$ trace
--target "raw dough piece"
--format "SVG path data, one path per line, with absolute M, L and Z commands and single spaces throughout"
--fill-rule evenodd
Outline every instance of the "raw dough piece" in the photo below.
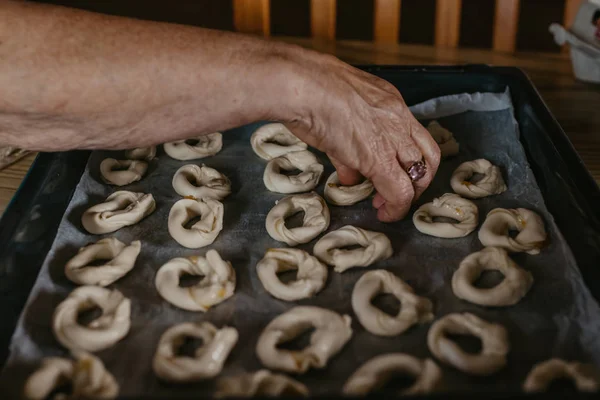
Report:
M 250 141 L 254 152 L 261 158 L 267 161 L 291 152 L 306 150 L 308 146 L 294 135 L 281 123 L 269 123 L 258 128 L 252 135 Z
M 334 231 L 330 232 L 323 236 L 315 245 L 313 251 L 314 255 L 326 264 L 333 265 L 336 272 L 341 272 L 354 267 L 366 267 L 378 261 L 386 259 L 392 256 L 393 250 L 390 241 L 385 234 L 366 230 L 348 225 Z M 359 245 L 363 247 L 359 249 L 346 250 L 341 248 L 353 245 Z
M 95 243 L 80 248 L 78 254 L 71 258 L 65 266 L 65 275 L 73 282 L 80 285 L 90 285 L 107 286 L 119 279 L 129 272 L 133 267 L 141 249 L 141 241 L 134 241 L 128 246 L 115 238 L 104 238 Z M 106 260 L 105 264 L 98 266 L 91 266 L 88 264 L 97 260 Z
M 485 376 L 493 374 L 503 368 L 506 364 L 506 356 L 509 350 L 508 334 L 505 328 L 498 324 L 490 323 L 470 313 L 456 313 L 447 315 L 433 323 L 428 333 L 427 341 L 429 349 L 433 355 L 441 361 L 458 369 L 468 374 Z M 469 334 L 480 338 L 482 345 L 482 352 L 474 354 L 463 351 L 455 342 L 445 337 L 445 333 L 454 334 Z
M 175 258 L 169 261 L 159 269 L 155 278 L 155 285 L 159 293 L 165 300 L 179 308 L 191 311 L 206 311 L 211 307 L 224 301 L 233 295 L 236 283 L 236 274 L 230 262 L 224 261 L 216 250 L 209 250 L 204 257 L 194 256 L 187 258 Z M 199 282 L 192 286 L 186 287 L 179 287 L 180 278 L 186 274 L 204 277 Z
M 414 395 L 432 393 L 439 385 L 442 378 L 442 371 L 433 360 L 429 359 L 422 360 L 407 354 L 399 353 L 392 353 L 378 356 L 371 359 L 358 368 L 346 382 L 343 389 L 343 394 L 351 396 L 363 396 L 382 387 L 396 376 L 401 375 L 405 375 L 416 378 L 415 382 L 409 387 L 401 391 L 399 394 L 404 395 Z
M 82 225 L 89 233 L 96 234 L 102 234 L 114 232 L 126 226 L 134 225 L 155 210 L 155 200 L 151 194 L 137 193 L 126 191 L 117 191 L 110 195 L 104 202 L 91 207 L 82 214 Z
M 352 294 L 352 308 L 362 326 L 372 334 L 383 336 L 394 336 L 403 333 L 413 325 L 431 321 L 434 317 L 432 312 L 433 306 L 430 300 L 416 295 L 411 287 L 391 272 L 384 270 L 374 270 L 366 273 L 355 284 Z M 391 316 L 373 305 L 371 301 L 380 293 L 392 294 L 400 303 L 400 310 L 396 316 Z
M 168 230 L 171 236 L 180 244 L 185 247 L 195 249 L 207 246 L 213 243 L 223 227 L 223 204 L 217 200 L 206 198 L 197 200 L 191 199 L 183 199 L 176 202 L 171 208 L 168 219 Z M 195 223 L 189 228 L 185 228 L 186 223 L 196 217 L 200 217 L 199 221 Z
M 454 172 L 451 178 L 451 186 L 454 191 L 464 197 L 472 199 L 485 197 L 502 193 L 507 190 L 500 168 L 491 164 L 488 160 L 482 159 L 466 162 L 460 165 Z M 485 175 L 482 179 L 475 183 L 468 181 L 476 173 Z
M 111 158 L 105 158 L 100 165 L 100 171 L 102 179 L 107 183 L 119 186 L 123 186 L 138 181 L 143 177 L 147 170 L 148 165 L 145 161 L 129 160 L 118 160 Z
M 588 365 L 577 362 L 569 362 L 557 358 L 553 358 L 535 365 L 529 373 L 523 385 L 524 392 L 545 392 L 553 380 L 564 378 L 569 378 L 580 392 L 597 392 L 600 388 L 600 377 L 598 373 L 592 365 Z
M 356 185 L 350 186 L 343 186 L 341 185 L 336 171 L 330 175 L 326 182 L 324 190 L 324 195 L 327 201 L 332 204 L 338 206 L 349 206 L 357 203 L 369 197 L 374 190 L 374 186 L 370 180 L 366 180 Z
M 217 382 L 217 388 L 214 397 L 218 398 L 227 397 L 251 397 L 258 396 L 267 397 L 290 396 L 308 396 L 309 392 L 308 388 L 303 384 L 283 374 L 275 374 L 265 369 L 252 373 L 248 373 L 219 379 Z
M 203 322 L 193 323 L 189 322 L 176 325 L 165 331 L 161 337 L 153 359 L 153 370 L 158 377 L 169 382 L 190 382 L 213 378 L 222 371 L 224 363 L 238 340 L 238 333 L 235 328 L 225 327 L 218 329 L 209 322 Z M 202 345 L 195 350 L 194 357 L 184 356 L 179 356 L 175 353 L 188 337 L 202 339 Z
M 328 275 L 327 267 L 320 262 L 317 258 L 300 249 L 284 248 L 274 248 L 268 250 L 263 258 L 257 264 L 257 273 L 259 278 L 265 289 L 273 296 L 281 300 L 292 301 L 311 297 L 316 293 L 323 289 Z M 276 274 L 290 270 L 298 270 L 296 280 L 287 283 L 283 283 Z
M 231 193 L 231 182 L 227 177 L 216 170 L 204 165 L 200 166 L 193 164 L 189 164 L 183 166 L 177 170 L 173 177 L 172 184 L 176 192 L 182 196 L 196 199 L 209 198 L 217 200 L 222 200 Z
M 547 236 L 542 218 L 536 213 L 530 210 L 522 208 L 514 209 L 508 209 L 496 208 L 489 212 L 479 231 L 478 235 L 479 239 L 484 246 L 493 247 L 500 247 L 505 249 L 510 252 L 526 252 L 529 254 L 535 255 L 540 253 L 540 249 L 546 245 Z M 520 232 L 513 239 L 510 235 L 510 230 L 516 230 Z
M 342 316 L 330 310 L 312 306 L 297 306 L 278 316 L 271 321 L 260 335 L 256 347 L 256 353 L 262 364 L 271 369 L 281 370 L 292 373 L 305 373 L 310 367 L 324 368 L 331 357 L 340 351 L 352 336 L 351 319 L 348 315 Z M 291 351 L 278 348 L 277 345 L 290 341 L 312 327 L 316 328 L 311 335 L 310 344 L 301 351 Z
M 41 367 L 28 378 L 24 390 L 24 397 L 30 400 L 41 400 L 46 399 L 56 389 L 66 383 L 71 383 L 72 394 L 67 396 L 58 394 L 51 398 L 58 399 L 79 399 L 83 398 L 94 399 L 112 399 L 117 397 L 119 390 L 119 386 L 114 378 L 105 368 L 101 360 L 88 353 L 80 351 L 73 354 L 75 360 L 53 357 L 43 359 Z
M 56 339 L 66 348 L 93 352 L 102 350 L 110 347 L 126 336 L 130 328 L 130 315 L 131 303 L 129 299 L 125 298 L 121 292 L 95 286 L 81 286 L 72 291 L 66 299 L 58 305 L 53 316 L 53 328 Z M 95 306 L 99 307 L 102 311 L 102 315 L 85 326 L 80 325 L 77 321 L 78 315 L 82 311 L 90 309 Z
M 199 159 L 215 155 L 222 149 L 222 134 L 218 132 L 214 133 L 172 142 L 163 144 L 163 147 L 167 155 L 174 159 L 186 161 L 186 160 Z M 194 144 L 187 144 L 188 141 L 198 142 Z
M 150 147 L 146 147 L 136 148 L 125 151 L 125 158 L 133 160 L 141 160 L 150 161 L 155 158 L 156 154 L 156 146 L 152 146 Z
M 268 214 L 266 220 L 266 227 L 267 231 L 272 238 L 278 241 L 284 242 L 291 246 L 309 242 L 328 228 L 330 221 L 330 215 L 329 210 L 324 200 L 320 196 L 313 192 L 288 196 L 278 201 Z M 285 219 L 301 211 L 304 211 L 303 225 L 300 227 L 289 229 L 285 226 Z
M 457 238 L 466 236 L 476 229 L 478 222 L 478 207 L 471 201 L 463 198 L 458 195 L 451 193 L 446 193 L 439 198 L 435 198 L 432 202 L 423 205 L 413 214 L 413 222 L 417 230 L 425 234 L 442 238 Z M 444 217 L 453 219 L 458 221 L 457 223 L 443 222 L 434 222 L 433 217 Z
M 459 144 L 456 140 L 451 132 L 442 126 L 440 125 L 438 121 L 433 121 L 428 124 L 427 129 L 440 148 L 442 158 L 446 158 L 455 155 L 459 153 Z
M 454 273 L 452 279 L 452 288 L 455 295 L 460 298 L 479 305 L 488 306 L 509 306 L 518 303 L 526 294 L 533 283 L 533 277 L 529 272 L 521 268 L 510 258 L 504 249 L 492 247 L 488 247 L 480 251 L 467 256 L 460 264 L 458 269 Z M 502 273 L 504 277 L 501 283 L 491 288 L 482 289 L 475 287 L 474 283 L 484 270 L 496 270 Z
M 305 150 L 288 153 L 270 160 L 265 169 L 263 177 L 263 181 L 267 189 L 272 192 L 281 193 L 299 193 L 311 190 L 317 186 L 324 169 L 314 154 L 309 151 Z M 300 170 L 300 174 L 288 176 L 280 173 L 282 169 L 287 171 Z

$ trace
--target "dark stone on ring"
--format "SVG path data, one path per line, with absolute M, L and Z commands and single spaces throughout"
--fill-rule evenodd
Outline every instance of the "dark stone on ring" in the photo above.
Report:
M 410 179 L 414 182 L 419 180 L 425 176 L 427 172 L 427 166 L 424 160 L 414 162 L 411 166 L 406 169 L 406 171 Z

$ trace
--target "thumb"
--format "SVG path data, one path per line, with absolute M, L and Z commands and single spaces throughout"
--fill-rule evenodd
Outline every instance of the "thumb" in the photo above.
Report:
M 361 182 L 362 178 L 361 174 L 357 171 L 353 169 L 348 167 L 342 163 L 338 160 L 332 157 L 329 158 L 336 169 L 340 183 L 345 186 L 350 186 L 358 184 Z

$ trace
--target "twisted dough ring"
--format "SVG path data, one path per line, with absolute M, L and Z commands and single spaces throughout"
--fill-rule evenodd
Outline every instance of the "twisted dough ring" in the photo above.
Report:
M 279 299 L 289 301 L 293 301 L 310 297 L 321 290 L 324 286 L 327 278 L 327 267 L 320 262 L 316 257 L 311 256 L 306 252 L 302 250 L 289 248 L 278 248 L 276 249 L 269 249 L 257 265 L 257 273 L 260 280 L 264 287 L 270 294 Z M 298 269 L 296 280 L 288 283 L 284 283 L 278 278 L 277 273 L 288 271 Z
M 383 270 L 375 270 L 365 273 L 355 284 L 352 294 L 352 307 L 360 323 L 366 330 L 375 335 L 386 336 L 393 336 L 401 334 L 415 324 L 429 322 L 435 317 L 432 312 L 433 306 L 430 300 L 416 295 L 412 288 L 391 272 Z M 401 305 L 400 310 L 396 316 L 392 316 L 375 307 L 371 302 L 374 297 L 381 293 L 391 294 L 399 300 Z
M 434 199 L 433 202 L 427 203 L 418 208 L 413 217 L 413 222 L 417 230 L 425 234 L 437 237 L 446 238 L 455 238 L 467 236 L 477 227 L 478 221 L 478 207 L 471 201 L 452 193 L 447 193 L 438 198 Z M 451 218 L 458 221 L 458 223 L 440 222 L 434 222 L 433 217 L 442 217 Z
M 168 230 L 170 235 L 181 245 L 185 247 L 195 249 L 207 246 L 213 243 L 223 227 L 223 204 L 217 200 L 207 198 L 195 200 L 193 199 L 183 199 L 176 202 L 171 208 L 168 219 Z M 184 226 L 195 217 L 200 217 L 200 220 L 192 225 L 189 229 Z
M 248 397 L 261 396 L 266 397 L 289 396 L 308 396 L 309 392 L 308 388 L 303 384 L 283 374 L 275 374 L 265 369 L 251 373 L 243 374 L 236 376 L 222 378 L 217 381 L 217 389 L 214 395 L 215 398 L 230 397 Z
M 480 198 L 502 193 L 508 189 L 503 179 L 501 171 L 498 167 L 491 164 L 488 160 L 482 159 L 466 162 L 460 165 L 453 173 L 450 184 L 454 191 L 464 197 L 473 199 Z M 468 181 L 476 173 L 485 175 L 482 179 L 475 183 Z
M 526 252 L 533 255 L 539 254 L 541 248 L 545 246 L 547 237 L 542 218 L 536 213 L 530 210 L 522 208 L 514 209 L 506 209 L 496 208 L 489 212 L 479 231 L 478 235 L 479 239 L 484 246 L 491 247 L 500 247 L 505 249 L 510 252 Z M 516 230 L 520 232 L 513 239 L 510 235 L 510 230 Z
M 371 359 L 358 368 L 346 382 L 343 388 L 343 394 L 351 396 L 360 396 L 365 395 L 384 386 L 389 381 L 398 375 L 406 375 L 417 378 L 412 386 L 401 391 L 401 395 L 410 395 L 425 394 L 433 392 L 440 384 L 442 377 L 442 371 L 433 360 L 429 359 L 422 360 L 407 354 L 397 353 L 391 353 L 378 356 Z
M 209 250 L 204 257 L 194 256 L 187 258 L 175 258 L 166 263 L 159 269 L 155 278 L 155 285 L 161 297 L 177 307 L 192 311 L 206 311 L 211 307 L 222 302 L 232 296 L 235 290 L 236 280 L 235 272 L 230 263 L 223 260 L 217 251 Z M 193 286 L 185 287 L 179 287 L 180 277 L 186 274 L 204 277 Z
M 218 132 L 209 134 L 163 144 L 163 147 L 167 155 L 168 155 L 172 158 L 183 161 L 203 158 L 217 154 L 222 148 L 222 134 Z M 188 144 L 187 141 L 195 141 L 195 144 Z
M 80 351 L 73 354 L 75 360 L 55 357 L 44 358 L 40 368 L 29 377 L 24 388 L 24 397 L 30 400 L 44 400 L 56 389 L 66 383 L 72 383 L 72 394 L 66 398 L 77 399 L 81 398 L 108 399 L 116 398 L 119 391 L 119 386 L 114 378 L 105 368 L 101 360 L 90 354 Z M 57 394 L 54 398 L 59 398 Z
M 470 313 L 453 313 L 446 316 L 434 322 L 428 333 L 427 341 L 429 349 L 436 358 L 466 373 L 474 375 L 491 375 L 504 367 L 506 363 L 506 355 L 509 350 L 508 335 L 506 330 L 503 326 L 485 321 Z M 445 337 L 445 333 L 456 334 L 470 334 L 480 338 L 482 343 L 482 351 L 476 355 L 464 351 L 453 341 Z
M 451 132 L 442 126 L 440 125 L 438 121 L 433 121 L 428 124 L 427 129 L 440 148 L 442 158 L 453 156 L 459 153 L 459 144 L 456 140 Z
M 119 186 L 123 186 L 140 180 L 147 171 L 148 165 L 145 161 L 131 160 L 118 160 L 111 158 L 105 158 L 100 165 L 100 171 L 102 179 L 107 183 Z
M 172 184 L 174 189 L 179 195 L 196 199 L 209 198 L 217 200 L 222 200 L 231 193 L 231 182 L 227 177 L 216 170 L 204 165 L 200 166 L 193 164 L 189 164 L 183 166 L 177 170 L 173 177 Z
M 352 335 L 351 318 L 346 315 L 342 316 L 332 311 L 312 306 L 297 306 L 278 316 L 271 321 L 260 335 L 256 347 L 256 353 L 262 364 L 271 369 L 281 370 L 292 373 L 305 373 L 310 367 L 324 368 L 331 357 L 340 351 Z M 290 341 L 312 327 L 316 330 L 311 334 L 310 345 L 300 351 L 291 351 L 278 348 L 279 344 Z
M 226 360 L 238 339 L 238 333 L 235 328 L 225 327 L 218 329 L 208 321 L 199 323 L 182 323 L 174 326 L 165 331 L 161 337 L 154 356 L 152 366 L 156 375 L 164 380 L 172 382 L 188 382 L 213 378 L 220 373 Z M 177 356 L 176 351 L 184 342 L 187 337 L 191 337 L 203 340 L 202 344 L 195 352 L 194 357 Z
M 73 282 L 80 285 L 90 285 L 107 286 L 119 279 L 129 272 L 133 267 L 141 249 L 141 241 L 134 241 L 128 246 L 115 238 L 106 238 L 84 247 L 80 248 L 78 254 L 71 258 L 65 266 L 65 275 Z M 89 264 L 96 260 L 108 260 L 105 264 L 98 266 L 90 266 Z
M 82 216 L 82 225 L 89 233 L 96 234 L 102 234 L 114 232 L 126 226 L 134 225 L 154 211 L 156 206 L 154 198 L 151 194 L 137 193 L 126 191 L 117 191 L 107 197 L 104 203 L 97 204 L 86 210 Z
M 253 133 L 250 140 L 254 152 L 261 158 L 267 161 L 291 152 L 306 150 L 308 146 L 294 135 L 281 123 L 271 123 L 262 126 Z
M 72 291 L 66 299 L 58 305 L 53 316 L 53 328 L 56 339 L 65 347 L 71 349 L 78 349 L 93 352 L 108 348 L 126 336 L 130 328 L 130 311 L 131 305 L 130 300 L 126 298 L 117 290 L 111 290 L 94 286 L 81 286 Z M 85 326 L 80 325 L 77 321 L 78 315 L 81 311 L 92 309 L 95 305 L 102 310 L 102 315 Z
M 364 230 L 353 226 L 347 225 L 335 231 L 330 232 L 323 236 L 315 245 L 313 251 L 314 255 L 326 264 L 333 265 L 336 272 L 342 272 L 350 268 L 357 267 L 366 267 L 378 261 L 386 259 L 392 256 L 393 252 L 390 240 L 382 233 Z M 347 250 L 341 248 L 353 245 L 359 245 L 363 247 L 359 249 Z
M 574 384 L 579 391 L 588 392 L 597 392 L 600 388 L 600 379 L 597 372 L 594 369 L 592 365 L 588 365 L 577 362 L 570 362 L 560 359 L 554 358 L 535 365 L 529 373 L 523 385 L 524 392 L 543 392 L 547 390 L 551 382 L 557 379 L 565 378 L 569 378 Z
M 328 228 L 330 221 L 330 215 L 329 210 L 324 200 L 320 196 L 313 192 L 309 193 L 293 195 L 279 200 L 276 204 L 269 212 L 266 219 L 266 227 L 267 231 L 272 238 L 278 241 L 284 242 L 290 246 L 295 246 L 302 243 L 307 243 L 313 239 Z M 285 219 L 301 211 L 304 211 L 303 225 L 300 227 L 289 229 L 285 226 Z
M 156 154 L 156 146 L 149 147 L 136 148 L 125 151 L 125 158 L 133 160 L 141 160 L 150 161 L 155 158 Z
M 316 156 L 309 151 L 304 150 L 284 154 L 284 155 L 271 159 L 266 166 L 263 177 L 263 181 L 267 189 L 272 192 L 281 193 L 296 193 L 305 192 L 311 190 L 317 186 L 324 169 L 324 165 L 320 164 Z M 297 169 L 302 172 L 296 175 L 289 176 L 279 173 L 282 169 L 288 171 L 292 171 Z
M 324 195 L 327 201 L 332 204 L 338 206 L 349 206 L 357 203 L 367 198 L 374 190 L 374 186 L 370 180 L 366 180 L 359 184 L 351 186 L 341 186 L 340 182 L 336 171 L 330 175 L 326 182 L 324 190 Z
M 505 250 L 499 248 L 487 247 L 481 251 L 471 254 L 464 259 L 454 273 L 452 279 L 452 288 L 455 295 L 460 298 L 479 305 L 488 306 L 507 306 L 516 304 L 525 296 L 534 282 L 531 273 L 522 269 L 510 258 Z M 481 289 L 473 285 L 484 270 L 498 270 L 503 274 L 504 278 L 502 282 L 492 288 Z

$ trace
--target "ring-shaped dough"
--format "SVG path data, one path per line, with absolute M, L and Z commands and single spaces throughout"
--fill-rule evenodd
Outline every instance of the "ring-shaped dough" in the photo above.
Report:
M 329 310 L 312 306 L 297 306 L 278 316 L 270 322 L 261 334 L 256 345 L 256 353 L 262 364 L 271 369 L 281 370 L 292 373 L 304 373 L 310 368 L 324 368 L 330 358 L 340 351 L 352 336 L 351 319 L 347 314 L 343 316 Z M 278 345 L 292 340 L 312 327 L 316 328 L 311 335 L 310 344 L 301 351 L 293 351 L 277 348 Z
M 563 378 L 567 378 L 571 380 L 577 389 L 582 392 L 595 392 L 600 390 L 600 378 L 597 372 L 592 365 L 588 365 L 577 362 L 568 362 L 561 359 L 555 358 L 536 364 L 529 373 L 523 385 L 523 390 L 528 393 L 537 392 L 545 392 L 548 388 L 552 381 Z
M 307 243 L 313 239 L 328 228 L 330 221 L 330 215 L 329 210 L 324 200 L 320 196 L 313 192 L 288 196 L 278 201 L 277 203 L 269 212 L 266 219 L 266 227 L 267 231 L 272 238 L 278 241 L 284 242 L 290 246 L 295 246 L 302 243 Z M 285 226 L 285 219 L 301 211 L 304 211 L 303 225 L 300 227 L 289 229 Z
M 546 245 L 547 236 L 542 218 L 536 213 L 530 210 L 522 208 L 514 209 L 508 209 L 496 208 L 489 212 L 479 231 L 478 236 L 482 244 L 487 247 L 500 247 L 505 249 L 509 252 L 525 252 L 529 254 L 535 255 L 540 253 L 540 249 Z M 510 235 L 510 230 L 516 230 L 519 232 L 513 239 Z
M 427 129 L 432 137 L 439 146 L 442 158 L 446 158 L 455 155 L 459 153 L 459 144 L 456 140 L 451 132 L 442 126 L 440 125 L 438 121 L 433 121 L 428 124 Z
M 337 206 L 349 206 L 357 203 L 369 197 L 374 190 L 374 186 L 370 180 L 365 180 L 357 185 L 349 186 L 342 186 L 339 180 L 337 171 L 336 171 L 330 175 L 326 182 L 324 189 L 324 195 L 326 200 L 330 203 Z
M 167 155 L 174 159 L 186 161 L 187 160 L 199 159 L 215 155 L 222 149 L 222 134 L 218 132 L 214 133 L 172 142 L 163 144 L 163 147 Z M 188 144 L 188 141 L 198 142 L 193 144 Z
M 439 198 L 435 198 L 433 202 L 427 203 L 418 208 L 413 217 L 413 222 L 417 230 L 428 235 L 443 238 L 457 238 L 466 236 L 476 229 L 478 222 L 478 207 L 471 201 L 463 198 L 458 195 L 451 193 L 446 193 Z M 458 221 L 457 223 L 443 222 L 437 222 L 432 219 L 436 217 L 444 217 L 453 219 Z
M 458 194 L 464 197 L 472 199 L 485 197 L 502 193 L 506 191 L 507 187 L 502 176 L 500 168 L 492 164 L 488 160 L 482 159 L 466 162 L 460 165 L 453 173 L 450 184 L 453 190 Z M 475 183 L 468 181 L 475 173 L 484 174 L 483 178 Z
M 263 176 L 263 181 L 267 189 L 272 192 L 288 194 L 289 193 L 299 193 L 309 191 L 315 188 L 318 184 L 324 168 L 315 155 L 309 151 L 305 150 L 303 151 L 291 152 L 270 160 L 265 169 Z M 300 170 L 300 174 L 288 176 L 280 173 L 281 170 L 292 171 L 296 169 Z
M 131 160 L 118 160 L 111 158 L 105 158 L 100 165 L 100 171 L 102 179 L 107 183 L 119 186 L 123 186 L 140 180 L 147 171 L 148 165 L 145 161 Z
M 291 301 L 308 298 L 323 289 L 328 275 L 327 267 L 323 264 L 315 257 L 300 249 L 284 248 L 276 248 L 268 250 L 263 258 L 257 263 L 257 274 L 266 291 L 275 297 L 282 300 Z M 283 283 L 276 274 L 291 270 L 298 270 L 296 280 L 287 283 Z
M 119 386 L 115 379 L 105 368 L 101 360 L 85 351 L 74 352 L 74 360 L 64 358 L 52 357 L 43 359 L 41 366 L 27 379 L 24 389 L 24 397 L 30 400 L 44 400 L 56 389 L 64 384 L 71 383 L 72 392 L 69 396 L 57 395 L 52 398 L 73 399 L 87 398 L 92 399 L 112 399 L 117 397 L 119 390 Z
M 431 321 L 434 317 L 432 312 L 433 306 L 429 299 L 416 295 L 411 287 L 391 272 L 384 270 L 373 270 L 362 275 L 355 285 L 352 294 L 352 307 L 355 314 L 360 323 L 366 330 L 375 335 L 386 336 L 394 336 L 403 333 L 413 325 Z M 380 293 L 391 294 L 400 302 L 400 310 L 397 315 L 391 316 L 373 305 L 371 301 Z
M 134 266 L 141 249 L 141 241 L 134 241 L 128 246 L 115 238 L 104 238 L 95 243 L 80 248 L 78 254 L 71 258 L 65 266 L 65 274 L 69 280 L 80 285 L 88 285 L 107 286 L 119 279 L 129 272 Z M 105 264 L 97 266 L 90 266 L 91 261 L 106 260 Z
M 272 373 L 265 369 L 252 373 L 248 373 L 219 379 L 217 382 L 217 388 L 214 395 L 215 398 L 232 397 L 253 397 L 258 396 L 267 397 L 290 396 L 308 396 L 309 392 L 308 388 L 303 384 L 285 375 Z
M 168 219 L 168 230 L 171 236 L 180 244 L 185 247 L 195 249 L 207 246 L 213 243 L 223 227 L 223 204 L 217 200 L 206 198 L 197 200 L 191 199 L 183 199 L 176 202 L 171 208 Z M 195 217 L 200 217 L 199 221 L 195 223 L 189 228 L 185 228 L 185 224 Z
M 155 285 L 161 297 L 177 307 L 191 311 L 206 311 L 211 307 L 224 301 L 233 295 L 236 283 L 236 276 L 230 262 L 224 261 L 216 250 L 209 250 L 204 257 L 194 256 L 187 258 L 175 258 L 169 261 L 158 270 L 155 279 Z M 180 277 L 186 274 L 204 277 L 194 285 L 187 287 L 180 287 Z
M 197 323 L 182 323 L 174 326 L 165 331 L 161 337 L 153 359 L 153 370 L 158 377 L 168 382 L 189 382 L 213 378 L 220 373 L 226 360 L 238 339 L 238 333 L 235 328 L 225 327 L 218 329 L 209 322 L 199 322 Z M 176 354 L 177 349 L 182 345 L 187 337 L 202 339 L 202 345 L 195 350 L 194 357 L 180 356 Z
M 442 376 L 442 371 L 433 360 L 429 359 L 422 360 L 407 354 L 399 353 L 392 353 L 378 356 L 369 360 L 356 370 L 346 382 L 343 388 L 343 394 L 350 396 L 363 396 L 382 387 L 393 378 L 399 375 L 405 375 L 416 378 L 415 382 L 409 387 L 401 391 L 399 394 L 404 395 L 411 395 L 426 394 L 435 391 L 441 382 Z
M 125 151 L 125 158 L 133 160 L 141 160 L 150 161 L 155 158 L 156 154 L 156 146 L 149 147 L 136 148 Z
M 505 328 L 498 324 L 490 323 L 470 313 L 455 313 L 447 315 L 433 323 L 428 333 L 427 340 L 429 349 L 437 359 L 462 371 L 469 374 L 483 376 L 492 374 L 503 368 L 506 364 L 506 356 L 509 350 L 508 334 Z M 482 343 L 482 351 L 476 355 L 464 351 L 453 341 L 445 337 L 445 333 L 454 334 L 470 334 L 479 338 Z
M 267 161 L 291 152 L 306 150 L 308 146 L 294 135 L 281 123 L 269 123 L 258 128 L 252 135 L 250 140 L 252 148 L 259 157 Z
M 183 166 L 177 170 L 173 177 L 172 184 L 174 189 L 179 195 L 196 199 L 209 198 L 217 200 L 222 200 L 231 193 L 231 182 L 227 177 L 216 170 L 204 165 L 200 166 L 193 164 L 189 164 Z
M 130 316 L 131 302 L 118 291 L 95 286 L 81 286 L 72 291 L 66 299 L 58 305 L 53 315 L 53 328 L 56 339 L 66 348 L 93 352 L 109 348 L 126 336 L 130 328 Z M 99 307 L 102 311 L 102 315 L 85 326 L 80 325 L 77 320 L 79 313 L 95 306 Z
M 313 249 L 314 255 L 326 264 L 333 265 L 336 272 L 343 272 L 348 269 L 355 267 L 366 267 L 378 261 L 386 259 L 392 256 L 393 250 L 390 240 L 384 233 L 369 231 L 349 225 L 347 225 L 335 231 L 330 232 L 323 236 L 315 245 Z M 347 250 L 342 248 L 346 246 L 360 245 L 363 248 Z
M 93 206 L 85 211 L 82 216 L 82 225 L 89 233 L 96 234 L 102 234 L 114 232 L 126 226 L 134 225 L 154 211 L 156 206 L 154 198 L 151 194 L 140 193 L 136 193 L 128 191 L 117 191 L 106 198 L 105 202 Z
M 452 279 L 452 290 L 457 297 L 475 304 L 486 306 L 509 306 L 518 303 L 526 294 L 533 283 L 533 277 L 529 272 L 519 267 L 508 255 L 506 251 L 500 248 L 488 247 L 480 251 L 467 256 L 460 264 L 458 269 L 454 273 Z M 496 270 L 504 274 L 504 279 L 497 285 L 491 288 L 478 288 L 473 285 L 484 270 Z

